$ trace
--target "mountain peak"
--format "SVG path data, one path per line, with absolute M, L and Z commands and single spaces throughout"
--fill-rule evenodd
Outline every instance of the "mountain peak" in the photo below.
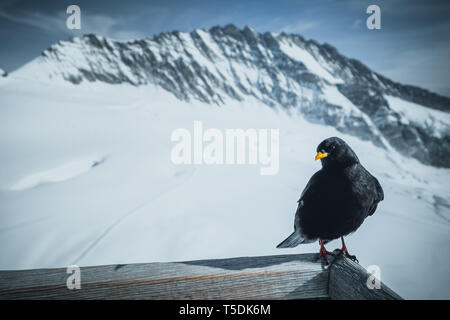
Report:
M 450 124 L 448 117 L 450 99 L 416 87 L 399 84 L 371 70 L 359 61 L 342 56 L 334 46 L 305 39 L 299 35 L 282 33 L 277 36 L 269 32 L 259 33 L 247 26 L 241 30 L 231 23 L 223 27 L 217 25 L 209 29 L 197 29 L 189 33 L 176 31 L 161 33 L 150 39 L 127 41 L 118 41 L 92 34 L 59 42 L 43 52 L 42 56 L 17 72 L 26 75 L 28 69 L 44 78 L 61 79 L 75 83 L 100 81 L 112 84 L 128 83 L 135 86 L 156 85 L 172 93 L 179 99 L 187 101 L 199 101 L 210 104 L 224 105 L 228 99 L 236 100 L 255 99 L 271 107 L 289 109 L 293 112 L 300 112 L 308 120 L 334 126 L 340 131 L 358 136 L 382 147 L 396 149 L 427 164 L 449 167 L 450 147 L 448 143 L 442 144 L 442 139 L 449 139 L 448 128 Z M 426 110 L 435 109 L 427 113 L 426 121 L 410 120 L 396 104 L 402 101 Z M 434 157 L 436 151 L 443 156 Z

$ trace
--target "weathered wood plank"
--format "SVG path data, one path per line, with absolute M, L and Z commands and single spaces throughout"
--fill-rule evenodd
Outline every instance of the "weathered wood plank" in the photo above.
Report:
M 67 274 L 65 268 L 15 271 L 0 271 L 0 299 L 289 299 L 328 298 L 328 269 L 324 267 L 321 261 L 317 261 L 315 254 L 304 254 L 300 255 L 285 255 L 179 262 L 97 266 L 81 268 L 81 290 L 69 290 L 66 286 Z
M 379 290 L 375 288 L 371 289 L 367 285 L 367 281 L 371 275 L 363 267 L 349 259 L 335 250 L 336 257 L 333 261 L 330 267 L 329 288 L 329 295 L 331 299 L 336 300 L 398 300 L 402 298 L 383 283 L 381 281 Z

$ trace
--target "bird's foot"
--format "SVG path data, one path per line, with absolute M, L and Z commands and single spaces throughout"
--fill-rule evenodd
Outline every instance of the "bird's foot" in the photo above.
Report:
M 326 263 L 328 265 L 329 263 L 327 255 L 335 256 L 333 252 L 331 252 L 327 251 L 322 241 L 320 241 L 320 245 L 321 245 L 319 253 L 317 258 L 319 259 L 323 256 Z
M 341 239 L 342 243 L 342 248 L 340 249 L 336 249 L 342 252 L 344 254 L 351 260 L 355 262 L 359 263 L 359 262 L 355 255 L 352 255 L 349 253 L 345 244 L 344 238 L 342 235 Z
M 351 260 L 357 263 L 359 263 L 359 261 L 356 257 L 355 255 L 346 254 L 346 258 L 347 257 Z
M 346 247 L 339 249 L 335 249 L 343 253 L 346 257 L 355 262 L 359 263 L 359 262 L 355 255 L 351 255 L 346 248 Z

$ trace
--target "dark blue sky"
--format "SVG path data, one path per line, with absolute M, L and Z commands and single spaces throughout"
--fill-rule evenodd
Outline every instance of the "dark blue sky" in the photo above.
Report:
M 373 69 L 397 81 L 417 85 L 450 96 L 450 1 L 430 0 L 303 0 L 279 0 L 275 1 L 233 0 L 220 1 L 208 0 L 121 1 L 91 0 L 82 1 L 70 0 L 37 1 L 3 0 L 0 4 L 0 67 L 8 71 L 12 71 L 40 54 L 43 50 L 59 40 L 83 33 L 95 33 L 119 39 L 149 37 L 156 33 L 173 30 L 190 31 L 196 28 L 204 28 L 232 23 L 239 27 L 250 26 L 259 31 L 298 33 L 305 37 L 332 44 L 344 55 L 358 59 Z M 82 17 L 82 31 L 73 31 L 66 28 L 66 7 L 71 4 L 80 5 Z M 372 3 L 381 7 L 381 30 L 367 30 L 366 25 L 366 9 Z

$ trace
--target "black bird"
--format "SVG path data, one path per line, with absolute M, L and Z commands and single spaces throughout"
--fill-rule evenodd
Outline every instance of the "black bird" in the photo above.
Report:
M 382 188 L 377 179 L 368 172 L 360 163 L 355 153 L 345 141 L 336 137 L 331 137 L 321 142 L 317 148 L 316 160 L 320 159 L 322 163 L 322 169 L 316 172 L 308 182 L 299 199 L 294 224 L 294 231 L 290 236 L 277 246 L 277 248 L 295 247 L 300 244 L 313 242 L 319 239 L 320 249 L 318 257 L 324 256 L 326 263 L 328 264 L 327 254 L 332 254 L 325 249 L 324 244 L 340 237 L 342 241 L 342 252 L 356 261 L 356 257 L 350 255 L 343 240 L 345 236 L 357 230 L 366 218 L 374 213 L 379 202 L 385 198 Z

